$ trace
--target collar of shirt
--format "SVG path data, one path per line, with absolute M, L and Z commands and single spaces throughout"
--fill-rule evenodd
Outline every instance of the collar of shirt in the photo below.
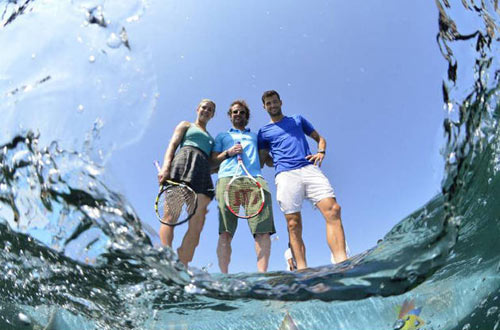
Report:
M 242 133 L 250 132 L 250 128 L 246 128 L 242 131 L 233 127 L 232 127 L 227 131 L 230 132 L 244 132 Z

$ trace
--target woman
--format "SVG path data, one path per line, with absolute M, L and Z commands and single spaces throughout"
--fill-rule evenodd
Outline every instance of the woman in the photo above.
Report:
M 167 178 L 188 183 L 198 196 L 198 205 L 195 213 L 188 223 L 188 229 L 177 252 L 180 261 L 187 266 L 193 257 L 195 249 L 199 242 L 200 235 L 204 225 L 208 205 L 214 196 L 214 189 L 210 174 L 209 156 L 214 146 L 214 140 L 206 129 L 207 122 L 215 115 L 215 103 L 208 99 L 202 99 L 197 108 L 197 117 L 194 123 L 183 121 L 177 125 L 165 154 L 162 168 L 158 175 L 158 180 L 161 185 Z M 173 227 L 161 223 L 160 232 L 160 238 L 163 245 L 172 246 L 173 234 Z M 179 152 L 174 153 L 179 146 Z

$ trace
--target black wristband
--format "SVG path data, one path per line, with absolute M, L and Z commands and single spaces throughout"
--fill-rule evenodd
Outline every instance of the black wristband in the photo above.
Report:
M 321 149 L 319 149 L 318 148 L 317 153 L 320 153 L 325 154 L 325 150 Z

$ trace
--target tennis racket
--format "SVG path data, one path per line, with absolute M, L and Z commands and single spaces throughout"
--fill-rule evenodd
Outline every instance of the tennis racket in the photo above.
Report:
M 197 196 L 194 190 L 186 184 L 170 180 L 166 180 L 166 182 L 161 186 L 154 205 L 156 215 L 161 223 L 170 226 L 176 226 L 189 221 L 194 214 L 197 208 Z M 154 164 L 159 172 L 162 171 L 157 160 Z
M 248 171 L 244 165 L 241 155 L 237 153 L 237 158 L 238 164 L 234 175 L 226 186 L 224 193 L 224 198 L 226 206 L 233 214 L 240 218 L 248 219 L 256 216 L 263 210 L 265 199 L 264 191 L 261 185 Z

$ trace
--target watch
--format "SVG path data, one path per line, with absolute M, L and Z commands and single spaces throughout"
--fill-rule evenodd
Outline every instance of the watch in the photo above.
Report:
M 325 154 L 325 150 L 323 149 L 319 149 L 318 148 L 317 153 L 320 153 Z

